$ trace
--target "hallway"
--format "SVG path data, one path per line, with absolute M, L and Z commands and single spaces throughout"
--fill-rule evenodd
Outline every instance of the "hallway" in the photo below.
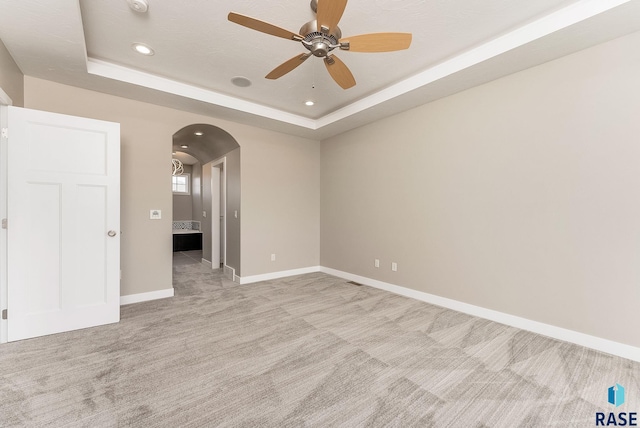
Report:
M 173 267 L 179 266 L 192 265 L 197 264 L 201 264 L 202 256 L 203 253 L 202 250 L 194 250 L 196 251 L 191 251 L 173 252 Z

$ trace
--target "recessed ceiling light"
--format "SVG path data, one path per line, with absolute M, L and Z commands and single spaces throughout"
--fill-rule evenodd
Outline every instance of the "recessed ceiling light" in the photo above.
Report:
M 252 82 L 247 78 L 242 76 L 236 76 L 231 79 L 231 81 L 235 86 L 242 87 L 247 87 L 251 86 Z
M 189 147 L 188 145 L 181 145 L 181 148 L 185 149 Z
M 137 52 L 144 55 L 150 56 L 154 55 L 154 52 L 152 48 L 144 44 L 140 43 L 133 43 L 132 48 Z
M 194 135 L 198 136 L 202 136 L 203 134 L 203 132 L 201 131 L 198 131 L 194 132 Z
M 308 106 L 313 106 L 315 103 L 313 101 L 309 100 L 305 102 L 305 105 Z

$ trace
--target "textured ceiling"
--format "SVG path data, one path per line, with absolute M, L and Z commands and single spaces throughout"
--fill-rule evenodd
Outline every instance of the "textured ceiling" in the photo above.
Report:
M 313 57 L 279 80 L 268 80 L 263 77 L 283 61 L 306 51 L 300 43 L 267 35 L 227 21 L 229 11 L 251 16 L 295 32 L 314 16 L 307 0 L 242 0 L 231 2 L 212 0 L 149 0 L 149 12 L 142 14 L 132 11 L 125 0 L 59 0 L 51 3 L 34 0 L 3 0 L 0 4 L 0 36 L 24 74 L 237 121 L 319 139 L 534 65 L 640 29 L 640 0 L 350 0 L 339 24 L 344 36 L 378 32 L 412 32 L 414 41 L 408 50 L 385 53 L 335 52 L 353 72 L 358 85 L 345 91 L 330 78 L 321 59 Z M 154 48 L 154 56 L 142 56 L 130 49 L 133 42 L 142 42 Z M 234 76 L 246 76 L 253 84 L 243 89 L 230 83 Z M 317 103 L 311 108 L 303 104 L 310 98 Z

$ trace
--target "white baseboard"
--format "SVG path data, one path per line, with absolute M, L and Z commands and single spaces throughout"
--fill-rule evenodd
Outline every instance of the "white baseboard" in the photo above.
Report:
M 212 262 L 207 260 L 203 258 L 201 259 L 201 263 L 212 267 Z
M 640 348 L 589 335 L 571 330 L 543 323 L 485 308 L 396 285 L 325 267 L 320 267 L 321 272 L 401 295 L 471 315 L 536 333 L 556 339 L 568 342 L 635 361 L 640 362 Z
M 235 270 L 234 268 L 227 265 L 224 265 L 223 270 L 223 274 L 229 279 L 234 282 L 237 282 L 237 279 L 235 278 L 239 278 L 235 275 Z
M 160 299 L 172 297 L 174 296 L 174 287 L 169 289 L 161 290 L 143 293 L 127 295 L 120 297 L 120 306 L 125 305 L 142 302 Z
M 264 274 L 244 277 L 240 277 L 236 276 L 239 280 L 239 284 L 248 284 L 263 281 L 282 278 L 291 276 L 304 274 L 318 272 L 322 271 L 320 266 L 311 266 L 313 267 L 302 268 L 284 271 L 282 271 Z

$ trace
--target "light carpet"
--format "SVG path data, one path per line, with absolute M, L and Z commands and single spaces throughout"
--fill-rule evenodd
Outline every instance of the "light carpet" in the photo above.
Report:
M 234 284 L 201 264 L 179 264 L 174 267 L 175 298 L 123 306 L 121 323 L 0 345 L 0 426 L 141 427 L 334 427 L 593 427 L 596 412 L 640 411 L 640 364 L 627 360 L 372 288 L 348 284 L 345 280 L 319 273 L 247 285 Z M 607 403 L 607 389 L 617 382 L 626 388 L 626 403 L 618 409 Z

